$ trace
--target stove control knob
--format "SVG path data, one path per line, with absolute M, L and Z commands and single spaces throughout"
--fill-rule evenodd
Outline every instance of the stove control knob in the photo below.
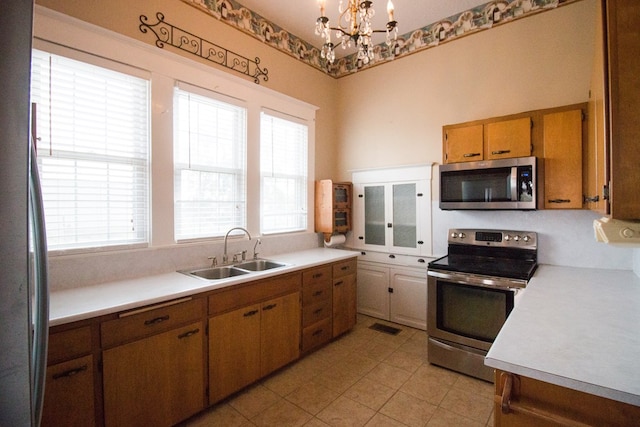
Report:
M 458 233 L 454 232 L 452 232 L 450 236 L 450 237 L 454 239 L 458 237 Z
M 466 237 L 466 234 L 462 232 L 460 234 L 459 232 L 459 236 L 462 240 L 463 239 Z
M 507 233 L 504 237 L 504 240 L 508 242 L 509 241 L 513 238 L 508 234 Z
M 513 237 L 513 240 L 517 242 L 520 240 L 520 236 L 518 235 L 517 235 Z
M 633 229 L 626 227 L 628 228 L 623 229 L 621 232 L 622 237 L 627 238 L 633 238 L 635 233 Z
M 530 236 L 527 235 L 523 236 L 524 243 L 525 242 L 529 242 L 531 240 Z

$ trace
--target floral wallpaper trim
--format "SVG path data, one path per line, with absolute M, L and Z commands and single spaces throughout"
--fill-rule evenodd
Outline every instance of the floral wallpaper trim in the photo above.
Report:
M 374 46 L 374 59 L 366 68 L 384 63 L 389 60 L 437 46 L 441 43 L 448 42 L 469 34 L 489 29 L 495 25 L 499 25 L 547 10 L 579 1 L 581 0 L 494 0 L 399 36 L 396 45 L 391 48 L 384 43 Z M 243 6 L 235 0 L 181 0 L 299 60 L 336 78 L 344 76 L 363 68 L 358 62 L 355 53 L 336 60 L 334 64 L 327 64 L 320 56 L 320 50 L 314 46 Z

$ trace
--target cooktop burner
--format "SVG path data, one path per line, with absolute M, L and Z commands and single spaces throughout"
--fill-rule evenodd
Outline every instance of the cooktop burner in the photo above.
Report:
M 537 267 L 537 234 L 533 232 L 502 230 L 453 229 L 449 231 L 449 239 L 448 254 L 429 263 L 429 268 L 462 273 L 528 281 L 533 275 Z

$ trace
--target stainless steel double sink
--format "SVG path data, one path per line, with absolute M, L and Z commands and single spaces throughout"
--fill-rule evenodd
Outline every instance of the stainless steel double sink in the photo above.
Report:
M 290 264 L 263 259 L 258 259 L 256 260 L 244 261 L 237 264 L 213 267 L 197 269 L 181 270 L 180 273 L 206 280 L 219 280 L 242 275 L 289 266 Z

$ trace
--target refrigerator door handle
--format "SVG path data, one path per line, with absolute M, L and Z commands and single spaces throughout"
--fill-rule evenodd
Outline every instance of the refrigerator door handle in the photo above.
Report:
M 42 192 L 39 178 L 35 146 L 35 142 L 33 140 L 30 148 L 29 189 L 30 207 L 33 220 L 33 250 L 35 273 L 33 330 L 32 364 L 33 406 L 34 410 L 33 417 L 34 425 L 40 425 L 44 400 L 48 338 L 49 316 L 48 267 L 46 235 L 44 213 L 42 198 Z

